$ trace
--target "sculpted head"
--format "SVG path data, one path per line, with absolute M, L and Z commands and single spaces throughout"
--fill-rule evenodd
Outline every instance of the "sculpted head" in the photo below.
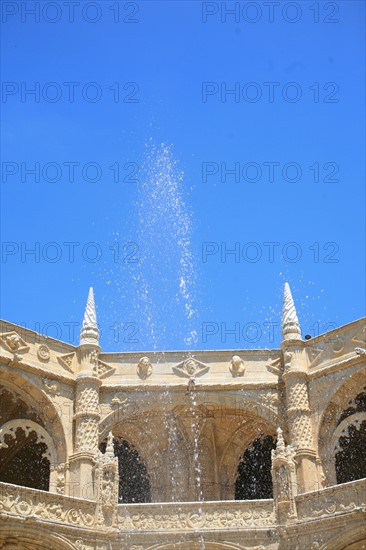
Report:
M 235 376 L 239 376 L 243 374 L 244 374 L 245 367 L 244 362 L 239 356 L 235 355 L 234 355 L 231 360 L 230 365 L 230 372 Z
M 145 379 L 151 375 L 152 373 L 152 366 L 148 358 L 146 357 L 142 357 L 139 362 L 137 368 L 137 372 L 140 378 Z
M 185 366 L 187 373 L 192 376 L 195 372 L 197 369 L 197 367 L 196 362 L 192 359 L 190 359 L 186 361 Z

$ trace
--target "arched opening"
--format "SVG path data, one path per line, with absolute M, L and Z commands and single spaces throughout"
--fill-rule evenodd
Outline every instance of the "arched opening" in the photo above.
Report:
M 267 435 L 255 439 L 250 447 L 246 449 L 238 465 L 237 476 L 235 484 L 235 500 L 246 500 L 269 499 L 273 498 L 273 490 L 271 472 L 271 452 L 275 447 L 275 439 L 271 436 Z
M 142 503 L 151 502 L 151 493 L 150 482 L 146 467 L 137 450 L 127 441 L 121 437 L 114 439 L 114 450 L 115 454 L 118 458 L 119 480 L 119 492 L 118 503 Z M 106 442 L 102 442 L 99 449 L 104 453 L 106 448 Z
M 13 484 L 41 490 L 49 490 L 50 482 L 50 466 L 57 463 L 56 450 L 52 440 L 45 428 L 45 424 L 41 417 L 37 408 L 31 406 L 17 392 L 0 385 L 1 402 L 0 445 L 0 482 Z
M 0 481 L 3 482 L 47 491 L 49 489 L 50 471 L 50 464 L 49 459 L 45 456 L 47 453 L 47 444 L 38 440 L 38 434 L 34 431 L 27 434 L 20 426 L 15 432 L 15 438 L 7 434 L 3 437 L 6 447 L 0 449 Z
M 366 478 L 366 463 L 365 459 L 366 453 L 366 418 L 362 421 L 357 414 L 348 418 L 349 422 L 347 427 L 343 431 L 345 435 L 339 437 L 338 451 L 335 456 L 335 464 L 337 484 L 345 483 L 359 479 Z
M 318 429 L 318 450 L 323 472 L 325 476 L 324 487 L 332 486 L 345 481 L 339 481 L 352 477 L 355 473 L 350 472 L 346 476 L 347 470 L 347 464 L 342 466 L 343 458 L 351 455 L 352 442 L 357 436 L 360 441 L 362 440 L 362 429 L 358 437 L 356 433 L 349 433 L 349 427 L 354 424 L 359 432 L 362 415 L 366 415 L 366 388 L 365 384 L 366 376 L 366 369 L 362 367 L 359 371 L 348 377 L 338 388 L 332 396 L 322 414 Z M 342 451 L 346 451 L 341 454 L 336 459 L 336 455 Z M 346 441 L 351 438 L 351 447 Z M 348 451 L 345 449 L 349 447 Z

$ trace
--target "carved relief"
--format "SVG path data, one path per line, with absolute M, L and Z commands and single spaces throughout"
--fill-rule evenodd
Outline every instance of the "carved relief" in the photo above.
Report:
M 148 358 L 146 357 L 142 357 L 139 362 L 137 366 L 137 372 L 138 376 L 142 379 L 145 379 L 149 377 L 152 373 L 152 366 Z
M 77 414 L 83 414 L 98 413 L 99 409 L 99 394 L 98 387 L 95 386 L 93 380 L 79 380 L 77 388 L 76 411 Z
M 60 395 L 60 387 L 58 382 L 54 380 L 45 377 L 41 380 L 43 380 L 43 384 L 46 391 L 52 395 Z
M 234 355 L 231 360 L 229 369 L 233 376 L 234 377 L 239 376 L 243 376 L 245 371 L 245 366 L 244 362 L 239 356 L 235 355 Z
M 106 449 L 105 453 L 98 451 L 94 458 L 95 462 L 94 476 L 97 495 L 97 525 L 115 526 L 117 518 L 118 490 L 119 485 L 118 470 L 118 458 L 114 456 L 114 442 L 112 432 L 109 432 L 108 436 Z
M 66 476 L 66 472 L 69 466 L 68 463 L 60 463 L 62 464 L 55 465 L 51 467 L 51 471 L 52 471 L 56 472 L 55 487 L 54 487 L 57 493 L 60 494 L 64 494 L 65 492 Z
M 321 355 L 323 354 L 324 350 L 310 346 L 306 346 L 309 364 L 309 367 L 313 367 L 320 362 Z
M 59 523 L 70 524 L 79 527 L 93 527 L 95 519 L 95 503 L 85 502 L 79 499 L 76 504 L 74 499 L 50 493 L 37 491 L 27 488 L 23 488 L 20 492 L 18 487 L 11 485 L 4 484 L 2 488 L 0 507 L 1 512 L 25 516 L 35 516 L 42 519 Z
M 73 362 L 75 355 L 74 351 L 73 353 L 70 353 L 58 356 L 57 359 L 60 364 L 70 372 L 73 372 Z
M 41 346 L 40 344 L 37 350 L 37 355 L 38 359 L 44 362 L 48 362 L 50 359 L 50 350 L 47 345 L 42 344 Z
M 8 351 L 15 353 L 24 353 L 29 351 L 29 347 L 24 340 L 20 337 L 18 333 L 13 331 L 7 333 L 3 333 L 0 337 L 0 341 L 2 341 Z
M 83 417 L 79 419 L 76 431 L 76 437 L 75 446 L 77 451 L 94 451 L 98 446 L 99 433 L 99 429 L 98 422 L 93 418 Z
M 192 358 L 186 360 L 173 367 L 173 371 L 179 376 L 187 378 L 194 378 L 202 375 L 208 372 L 210 367 Z
M 289 402 L 288 413 L 300 411 L 303 412 L 310 412 L 307 385 L 305 380 L 298 380 L 300 381 L 290 382 L 287 393 Z
M 278 375 L 280 374 L 282 367 L 282 361 L 281 357 L 279 357 L 272 361 L 266 366 L 267 370 L 273 374 Z
M 97 368 L 98 378 L 102 379 L 106 378 L 111 375 L 115 372 L 115 368 L 99 360 L 98 359 Z
M 309 416 L 300 415 L 292 419 L 292 429 L 293 441 L 297 448 L 302 447 L 310 449 L 313 449 L 313 436 L 311 420 Z
M 280 523 L 284 523 L 297 517 L 295 498 L 297 491 L 295 452 L 294 448 L 290 445 L 285 445 L 281 428 L 277 428 L 277 440 L 276 449 L 272 450 L 271 454 L 272 458 L 272 472 L 274 500 L 277 515 Z

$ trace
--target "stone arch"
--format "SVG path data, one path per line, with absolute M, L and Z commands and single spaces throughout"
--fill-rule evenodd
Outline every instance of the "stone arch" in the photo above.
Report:
M 275 426 L 262 417 L 249 414 L 243 418 L 236 428 L 230 435 L 226 442 L 225 447 L 222 453 L 219 469 L 222 488 L 222 492 L 221 499 L 226 500 L 235 500 L 235 485 L 238 472 L 238 467 L 246 450 L 251 447 L 255 440 L 268 436 L 276 437 L 276 430 Z
M 164 544 L 158 547 L 154 546 L 154 550 L 177 550 L 179 547 L 179 550 L 202 550 L 202 540 L 199 541 L 190 540 L 180 543 L 172 543 Z M 204 544 L 205 550 L 237 550 L 238 548 L 237 544 L 224 543 L 207 541 L 205 539 Z
M 46 393 L 41 390 L 36 384 L 25 378 L 13 370 L 10 372 L 7 367 L 2 366 L 2 374 L 0 384 L 6 390 L 10 391 L 15 397 L 20 399 L 28 406 L 30 411 L 37 415 L 39 422 L 51 436 L 54 441 L 57 441 L 56 451 L 57 461 L 60 464 L 66 462 L 68 454 L 73 450 L 67 447 L 68 442 L 65 436 L 64 428 L 61 421 L 62 411 L 58 409 Z
M 0 427 L 0 459 L 1 469 L 0 480 L 4 482 L 10 483 L 42 490 L 50 490 L 50 482 L 51 472 L 57 464 L 57 455 L 55 446 L 53 440 L 44 428 L 40 424 L 28 419 L 12 419 Z
M 339 533 L 330 539 L 323 548 L 330 548 L 333 550 L 365 550 L 366 546 L 366 539 L 364 525 L 353 527 L 351 525 L 341 533 Z
M 120 436 L 136 449 L 147 469 L 151 485 L 151 502 L 176 502 L 193 500 L 188 490 L 191 476 L 190 461 L 191 442 L 185 425 L 186 405 L 186 398 L 170 399 L 164 403 L 156 394 L 152 401 L 142 400 L 139 404 L 124 399 L 117 409 L 104 418 L 100 425 L 100 441 L 105 440 L 110 430 L 115 437 Z
M 335 442 L 336 438 L 335 434 L 338 427 L 343 421 L 345 414 L 349 410 L 350 414 L 346 417 L 350 419 L 353 414 L 350 410 L 353 401 L 362 391 L 366 391 L 366 368 L 363 367 L 350 378 L 345 381 L 332 395 L 320 419 L 318 435 L 318 451 L 322 466 L 324 475 L 324 486 L 330 486 L 336 484 L 335 454 L 337 445 Z
M 49 529 L 38 526 L 35 528 L 29 525 L 23 527 L 18 523 L 11 522 L 10 525 L 2 526 L 0 529 L 0 550 L 51 550 L 75 550 L 75 546 L 61 535 L 54 535 L 49 532 Z
M 148 414 L 137 414 L 122 420 L 119 414 L 117 422 L 109 424 L 105 421 L 101 427 L 100 438 L 100 442 L 106 439 L 108 432 L 112 431 L 114 438 L 125 440 L 133 449 L 137 451 L 146 468 L 150 482 L 151 496 L 151 502 L 162 502 L 166 501 L 166 490 L 164 476 L 168 471 L 164 462 L 164 452 L 166 445 L 166 440 L 161 420 L 161 416 L 157 412 Z M 109 420 L 113 420 L 117 416 L 113 414 L 109 416 Z M 159 437 L 155 436 L 159 432 Z

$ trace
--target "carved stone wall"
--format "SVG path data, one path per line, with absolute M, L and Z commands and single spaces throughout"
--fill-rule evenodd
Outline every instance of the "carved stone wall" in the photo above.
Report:
M 198 351 L 193 358 L 182 352 L 150 353 L 147 359 L 141 354 L 101 354 L 96 342 L 77 347 L 46 339 L 14 326 L 0 327 L 0 350 L 1 378 L 8 395 L 0 442 L 6 442 L 19 426 L 8 421 L 24 421 L 21 427 L 35 432 L 47 446 L 51 465 L 50 493 L 0 483 L 0 513 L 4 526 L 0 530 L 0 547 L 39 548 L 92 550 L 210 549 L 233 548 L 280 550 L 308 549 L 315 550 L 339 550 L 362 540 L 361 527 L 365 520 L 365 479 L 316 491 L 308 488 L 303 495 L 293 475 L 301 470 L 304 478 L 313 474 L 308 462 L 325 472 L 325 485 L 335 484 L 334 458 L 340 436 L 352 421 L 352 416 L 342 417 L 366 382 L 365 356 L 354 348 L 364 349 L 364 334 L 359 321 L 339 330 L 328 344 L 323 337 L 309 343 L 287 339 L 283 350 Z M 273 458 L 274 500 L 234 501 L 234 489 L 239 460 L 255 439 L 268 435 L 273 437 L 280 425 L 289 448 Z M 110 468 L 98 463 L 97 452 L 109 431 L 128 442 L 138 453 L 148 472 L 153 503 L 116 505 L 117 462 Z M 349 537 L 341 548 L 336 535 L 343 536 L 346 524 Z M 72 498 L 73 488 L 79 482 L 81 498 Z M 16 416 L 17 407 L 27 410 L 25 417 Z M 358 422 L 365 418 L 357 411 Z

